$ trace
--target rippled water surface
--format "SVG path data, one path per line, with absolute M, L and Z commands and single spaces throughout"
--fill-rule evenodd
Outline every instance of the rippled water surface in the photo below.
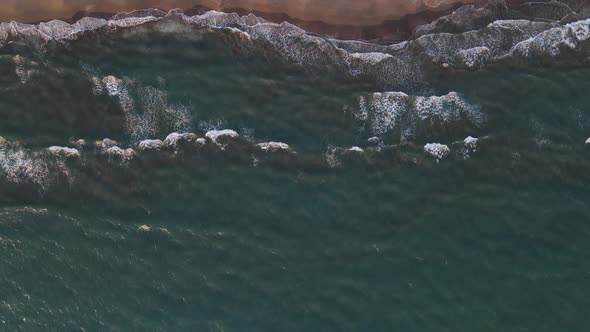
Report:
M 584 143 L 590 134 L 590 66 L 582 64 L 551 64 L 514 68 L 495 68 L 440 77 L 430 84 L 403 89 L 402 101 L 380 114 L 379 104 L 399 99 L 383 99 L 383 89 L 370 82 L 354 81 L 340 74 L 241 54 L 210 35 L 134 32 L 52 44 L 42 51 L 17 43 L 3 47 L 0 59 L 0 135 L 13 145 L 2 149 L 0 189 L 0 331 L 62 330 L 119 331 L 585 331 L 590 324 L 587 313 L 590 261 L 589 150 Z M 103 156 L 92 143 L 108 137 L 126 149 L 145 139 L 164 139 L 170 132 L 194 132 L 201 138 L 210 130 L 230 128 L 239 133 L 244 146 L 270 141 L 286 142 L 296 153 L 269 157 L 233 145 L 204 151 L 148 152 L 128 161 Z M 50 146 L 69 146 L 79 138 L 89 142 L 78 160 L 61 160 L 45 168 L 34 167 L 50 157 L 30 157 Z M 408 116 L 414 112 L 447 112 L 451 109 L 463 112 L 442 124 Z M 440 161 L 422 151 L 426 143 L 448 144 L 451 154 Z M 466 136 L 479 138 L 476 149 L 464 146 Z M 354 146 L 364 149 L 361 156 L 345 150 Z M 363 116 L 368 100 L 377 101 Z

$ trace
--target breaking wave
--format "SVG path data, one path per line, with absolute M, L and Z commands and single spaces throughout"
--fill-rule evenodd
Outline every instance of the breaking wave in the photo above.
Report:
M 485 123 L 485 116 L 477 105 L 472 104 L 456 92 L 451 92 L 442 96 L 410 96 L 401 92 L 383 92 L 359 97 L 357 109 L 352 108 L 356 119 L 363 123 L 362 130 L 372 136 L 377 136 L 381 137 L 393 134 L 397 136 L 399 141 L 405 142 L 417 139 L 435 138 L 447 135 L 457 135 L 480 129 Z
M 13 22 L 0 24 L 0 46 L 17 41 L 26 41 L 41 49 L 51 42 L 64 42 L 91 37 L 97 34 L 105 34 L 126 31 L 130 32 L 149 29 L 163 33 L 174 33 L 185 32 L 195 36 L 206 33 L 216 33 L 224 36 L 222 40 L 239 53 L 247 55 L 254 54 L 313 67 L 328 67 L 356 79 L 369 80 L 385 88 L 401 87 L 411 85 L 421 85 L 435 79 L 440 72 L 465 69 L 474 70 L 491 64 L 525 60 L 534 62 L 548 56 L 583 60 L 590 55 L 589 39 L 590 19 L 562 25 L 558 22 L 519 20 L 497 20 L 480 29 L 455 34 L 445 33 L 426 34 L 416 39 L 389 45 L 382 45 L 352 41 L 337 40 L 313 35 L 289 23 L 269 23 L 251 14 L 241 17 L 234 13 L 230 14 L 211 11 L 202 15 L 188 16 L 178 9 L 166 13 L 155 9 L 116 16 L 109 20 L 94 18 L 85 18 L 73 24 L 55 20 L 37 25 L 30 25 Z
M 28 86 L 46 66 L 42 55 L 53 47 L 70 46 L 77 41 L 115 34 L 140 35 L 149 32 L 180 34 L 199 40 L 208 35 L 239 55 L 260 57 L 283 63 L 300 64 L 299 68 L 328 70 L 343 75 L 353 81 L 369 81 L 372 91 L 380 90 L 401 92 L 379 92 L 360 95 L 355 102 L 344 107 L 360 130 L 360 138 L 335 144 L 328 136 L 315 151 L 298 151 L 298 142 L 277 142 L 275 137 L 260 141 L 254 135 L 255 129 L 241 123 L 231 130 L 222 113 L 207 119 L 197 119 L 193 107 L 173 100 L 164 88 L 108 70 L 103 71 L 82 63 L 82 69 L 93 96 L 116 105 L 122 112 L 123 141 L 104 139 L 90 144 L 96 137 L 75 138 L 63 146 L 32 147 L 4 140 L 0 141 L 0 183 L 20 187 L 31 187 L 42 194 L 62 184 L 77 185 L 80 175 L 100 171 L 126 174 L 135 169 L 149 170 L 154 162 L 182 162 L 183 158 L 216 158 L 229 155 L 250 165 L 278 165 L 300 169 L 334 169 L 350 163 L 382 161 L 386 165 L 403 163 L 431 165 L 449 157 L 464 161 L 485 150 L 486 140 L 482 136 L 488 118 L 478 103 L 458 92 L 446 90 L 441 95 L 412 95 L 415 86 L 428 87 L 454 71 L 477 71 L 493 66 L 520 64 L 534 64 L 538 61 L 583 61 L 590 56 L 590 19 L 564 24 L 553 21 L 497 20 L 478 29 L 455 33 L 427 33 L 410 40 L 389 45 L 332 39 L 311 34 L 289 23 L 270 23 L 252 15 L 242 16 L 211 11 L 201 15 L 189 16 L 178 10 L 167 12 L 147 10 L 117 15 L 110 20 L 85 18 L 73 24 L 57 21 L 32 25 L 17 23 L 0 23 L 0 46 L 14 51 L 0 60 L 11 63 L 11 77 L 18 86 Z M 37 57 L 18 54 L 23 45 L 32 46 Z M 349 103 L 352 97 L 337 106 Z
M 125 119 L 125 126 L 131 141 L 135 143 L 148 138 L 157 136 L 163 132 L 169 132 L 173 131 L 184 132 L 192 131 L 192 121 L 191 111 L 188 106 L 169 103 L 166 91 L 150 86 L 145 86 L 129 78 L 120 79 L 110 75 L 101 79 L 94 76 L 91 79 L 94 84 L 93 92 L 98 95 L 105 94 L 117 100 L 123 112 Z

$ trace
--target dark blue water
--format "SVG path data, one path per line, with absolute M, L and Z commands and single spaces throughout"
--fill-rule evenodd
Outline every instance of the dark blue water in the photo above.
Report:
M 584 142 L 590 134 L 590 66 L 549 64 L 518 70 L 498 68 L 456 75 L 403 93 L 418 96 L 440 96 L 455 91 L 486 115 L 483 126 L 413 137 L 400 146 L 398 136 L 385 133 L 381 150 L 366 141 L 371 135 L 348 110 L 358 108 L 358 98 L 381 90 L 372 84 L 254 57 L 237 56 L 214 39 L 198 40 L 167 36 L 111 37 L 75 41 L 40 53 L 22 45 L 4 48 L 0 63 L 0 135 L 17 146 L 3 149 L 0 186 L 0 330 L 13 331 L 484 331 L 586 331 L 590 323 L 588 316 L 590 275 L 589 149 Z M 93 147 L 85 147 L 81 158 L 32 175 L 16 165 L 26 164 L 32 154 L 52 145 L 71 146 L 71 139 L 99 140 L 108 137 L 133 148 L 137 139 L 163 138 L 172 131 L 192 131 L 201 137 L 210 129 L 233 128 L 249 143 L 272 141 L 287 142 L 298 155 L 271 161 L 237 150 L 142 155 L 127 163 L 105 158 Z M 331 148 L 347 148 L 358 145 L 366 149 L 362 158 L 341 156 L 335 164 L 325 162 Z M 439 161 L 422 151 L 423 144 L 436 142 L 451 146 L 452 155 Z M 467 134 L 479 138 L 477 150 L 466 157 L 460 150 Z M 119 82 L 112 95 L 102 79 L 111 75 Z M 48 157 L 38 158 L 32 164 L 42 164 Z

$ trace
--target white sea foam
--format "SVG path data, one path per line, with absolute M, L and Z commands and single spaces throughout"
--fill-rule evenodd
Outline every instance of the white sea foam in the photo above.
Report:
M 31 184 L 37 187 L 40 193 L 44 193 L 61 178 L 71 184 L 73 180 L 70 171 L 62 158 L 49 160 L 44 153 L 27 151 L 17 143 L 0 145 L 0 176 L 2 176 L 9 182 L 16 184 Z
M 474 137 L 470 136 L 469 136 L 464 139 L 464 145 L 462 150 L 463 158 L 466 159 L 470 158 L 471 153 L 476 152 L 477 152 L 477 149 L 478 139 Z
M 429 154 L 437 159 L 437 162 L 450 154 L 451 151 L 449 147 L 446 145 L 438 143 L 429 143 L 424 146 L 424 150 Z
M 94 146 L 100 150 L 105 150 L 107 149 L 118 145 L 118 142 L 115 141 L 108 138 L 105 138 L 105 139 L 98 141 L 97 140 L 94 144 Z
M 205 146 L 207 141 L 206 140 L 205 138 L 199 138 L 196 140 L 197 146 L 201 147 Z
M 390 54 L 378 52 L 369 52 L 367 53 L 352 53 L 349 55 L 353 58 L 361 60 L 369 64 L 374 65 L 386 59 L 394 57 Z
M 477 145 L 478 139 L 471 136 L 468 136 L 468 137 L 464 139 L 464 145 L 469 148 L 472 149 L 476 149 L 477 147 Z
M 198 125 L 199 130 L 206 132 L 211 131 L 220 130 L 226 127 L 226 121 L 222 119 L 216 119 L 218 120 L 214 120 L 200 121 Z
M 150 232 L 152 228 L 150 226 L 146 225 L 143 225 L 139 226 L 137 230 L 141 232 Z
M 172 10 L 164 15 L 160 12 L 155 16 L 139 13 L 117 16 L 112 20 L 85 18 L 71 25 L 60 21 L 54 21 L 37 25 L 14 23 L 0 23 L 0 45 L 13 41 L 30 40 L 39 42 L 40 47 L 52 40 L 72 40 L 84 37 L 84 31 L 97 30 L 107 33 L 124 29 L 130 34 L 151 29 L 165 33 L 192 32 L 186 36 L 201 35 L 218 31 L 228 30 L 239 36 L 245 47 L 240 47 L 241 51 L 248 53 L 252 52 L 310 66 L 326 66 L 337 68 L 354 76 L 372 79 L 385 87 L 402 86 L 409 84 L 423 84 L 428 78 L 427 72 L 433 63 L 473 68 L 511 56 L 536 53 L 539 48 L 544 54 L 557 55 L 562 46 L 579 50 L 588 56 L 588 48 L 583 47 L 590 36 L 588 20 L 576 22 L 561 26 L 557 23 L 522 20 L 505 20 L 496 21 L 481 29 L 456 34 L 442 33 L 425 35 L 416 39 L 386 46 L 352 41 L 340 41 L 312 35 L 293 25 L 285 22 L 279 24 L 267 22 L 252 15 L 241 17 L 234 13 L 222 13 L 213 11 L 189 17 L 179 10 Z M 237 41 L 227 39 L 230 44 Z M 144 24 L 158 22 L 149 26 Z
M 163 142 L 166 147 L 176 148 L 179 143 L 187 143 L 196 142 L 197 140 L 197 135 L 193 133 L 179 133 L 175 132 L 168 135 Z
M 50 170 L 47 162 L 38 155 L 30 154 L 21 148 L 11 148 L 7 149 L 0 149 L 0 169 L 8 181 L 16 184 L 25 183 L 32 183 L 39 186 L 41 191 L 45 191 L 51 183 Z
M 334 146 L 328 146 L 324 154 L 324 157 L 326 162 L 330 168 L 337 168 L 341 166 L 342 165 L 340 159 L 339 159 L 337 154 L 338 148 Z
M 24 57 L 20 55 L 14 55 L 13 59 L 15 66 L 15 72 L 18 77 L 23 84 L 27 83 L 30 79 L 33 73 L 33 69 L 30 67 L 35 63 L 33 63 Z
M 471 125 L 478 128 L 485 124 L 485 117 L 477 105 L 470 103 L 455 91 L 442 96 L 412 96 L 399 92 L 383 92 L 359 97 L 356 120 L 363 121 L 370 134 L 379 137 L 393 130 L 399 131 L 400 141 L 404 142 L 412 139 L 415 134 L 415 127 L 420 126 L 446 126 L 450 128 L 460 126 L 465 120 Z
M 128 124 L 127 128 L 131 137 L 132 141 L 136 141 L 156 136 L 160 128 L 160 120 L 159 113 L 167 108 L 167 94 L 162 90 L 151 87 L 138 86 L 136 90 L 138 97 L 136 105 L 138 107 L 127 111 L 126 115 Z
M 61 157 L 74 158 L 78 158 L 80 157 L 80 153 L 77 149 L 73 148 L 64 147 L 56 146 L 52 146 L 47 149 L 50 153 L 56 156 Z
M 360 104 L 362 117 L 358 118 L 360 119 L 365 118 L 370 119 L 370 131 L 372 135 L 380 136 L 399 125 L 401 114 L 407 110 L 407 101 L 409 96 L 407 94 L 399 92 L 387 92 L 383 93 L 374 93 L 366 99 L 361 99 Z
M 259 150 L 267 152 L 277 152 L 281 151 L 286 152 L 293 152 L 293 151 L 289 145 L 285 143 L 277 142 L 264 142 L 266 143 L 262 143 L 256 144 L 256 146 Z
M 124 164 L 130 161 L 136 156 L 136 152 L 132 149 L 131 148 L 123 149 L 117 146 L 113 146 L 103 151 L 103 153 L 111 158 L 117 158 Z
M 48 209 L 46 208 L 36 208 L 28 206 L 24 206 L 26 207 L 19 208 L 15 210 L 16 212 L 23 213 L 39 215 L 43 215 L 48 213 Z
M 208 131 L 204 136 L 223 151 L 227 146 L 228 141 L 233 140 L 239 138 L 239 134 L 233 130 L 229 129 L 225 129 L 221 130 L 214 130 Z
M 76 139 L 70 141 L 70 143 L 76 147 L 78 149 L 82 149 L 87 146 L 87 144 L 86 140 L 82 139 L 74 140 Z
M 540 33 L 516 44 L 511 50 L 512 55 L 524 57 L 545 56 L 556 57 L 562 55 L 564 50 L 576 50 L 581 49 L 583 45 L 587 45 L 590 38 L 590 19 L 588 19 L 568 24 L 550 29 Z
M 446 95 L 441 96 L 421 97 L 416 97 L 414 101 L 414 107 L 421 120 L 432 119 L 436 119 L 442 123 L 446 123 L 459 120 L 462 115 L 468 117 L 474 124 L 479 126 L 483 123 L 484 118 L 478 107 L 468 102 L 456 92 L 451 92 Z
M 362 153 L 365 151 L 361 148 L 357 146 L 354 146 L 350 148 L 346 151 L 360 153 Z
M 147 225 L 142 225 L 137 228 L 138 233 L 139 232 L 145 233 L 154 232 L 159 232 L 166 235 L 172 235 L 168 229 L 167 228 L 159 227 L 154 227 Z
M 168 126 L 173 130 L 179 132 L 188 132 L 192 130 L 192 121 L 193 121 L 190 108 L 184 105 L 167 105 L 164 111 L 164 126 Z
M 150 139 L 148 140 L 143 140 L 138 144 L 138 148 L 140 151 L 155 150 L 159 150 L 163 147 L 163 143 L 162 140 L 156 139 Z
M 192 118 L 190 110 L 187 106 L 178 104 L 169 104 L 167 93 L 163 90 L 149 86 L 145 86 L 134 80 L 129 78 L 122 79 L 109 75 L 100 80 L 94 77 L 90 77 L 94 85 L 93 92 L 97 94 L 107 91 L 108 95 L 117 99 L 124 115 L 125 121 L 125 128 L 132 142 L 136 143 L 156 136 L 161 130 L 172 130 L 182 132 L 189 132 L 192 128 Z
M 93 86 L 93 87 L 92 91 L 94 95 L 101 95 L 103 92 L 104 91 L 103 82 L 101 79 L 95 76 L 92 76 L 91 79 Z
M 236 131 L 229 129 L 225 129 L 221 130 L 214 130 L 208 131 L 205 135 L 205 137 L 212 141 L 213 143 L 218 144 L 220 139 L 236 139 L 240 136 L 239 135 Z
M 102 80 L 104 87 L 110 96 L 118 96 L 121 91 L 122 80 L 119 79 L 111 75 L 104 77 Z M 95 87 L 94 91 L 99 90 L 97 89 L 99 88 Z
M 462 64 L 468 68 L 473 69 L 479 68 L 483 66 L 490 61 L 491 55 L 491 50 L 487 47 L 483 46 L 481 47 L 476 47 L 468 49 L 461 50 L 457 53 L 457 57 Z

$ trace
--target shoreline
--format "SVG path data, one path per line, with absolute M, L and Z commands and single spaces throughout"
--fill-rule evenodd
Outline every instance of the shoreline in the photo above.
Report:
M 253 11 L 249 11 L 239 8 L 233 8 L 221 11 L 225 13 L 236 13 L 243 16 L 251 13 L 258 17 L 274 23 L 288 22 L 308 32 L 336 39 L 351 40 L 376 41 L 377 42 L 399 41 L 408 39 L 412 34 L 415 28 L 420 25 L 427 24 L 443 16 L 451 14 L 455 10 L 461 6 L 458 5 L 443 11 L 428 11 L 416 14 L 411 14 L 396 20 L 389 20 L 377 25 L 372 25 L 362 26 L 331 24 L 321 21 L 308 21 L 297 19 L 281 13 L 273 13 Z M 68 18 L 52 18 L 72 24 L 85 17 L 109 19 L 120 13 L 102 12 L 83 12 L 81 11 Z M 183 10 L 188 16 L 205 14 L 207 11 L 216 10 L 207 7 L 199 6 Z M 48 19 L 39 21 L 23 22 L 29 24 L 38 24 L 42 22 L 48 22 Z
M 470 15 L 478 15 L 484 7 L 495 6 L 496 2 L 509 10 L 500 15 L 494 14 L 486 19 L 515 18 L 510 16 L 511 11 L 518 12 L 526 2 L 526 0 L 448 0 L 454 4 L 443 8 L 439 6 L 437 10 L 425 10 L 410 14 L 394 19 L 388 19 L 376 24 L 363 25 L 347 24 L 336 24 L 321 20 L 306 20 L 291 16 L 287 13 L 246 9 L 239 7 L 216 8 L 202 5 L 193 6 L 182 10 L 188 15 L 201 15 L 211 10 L 229 13 L 236 13 L 243 16 L 251 13 L 258 17 L 273 23 L 288 22 L 310 33 L 330 38 L 345 40 L 356 40 L 377 43 L 389 43 L 403 41 L 413 38 L 417 28 L 434 22 L 442 18 L 443 20 L 456 19 L 456 13 L 463 12 L 457 15 L 459 24 L 462 24 L 461 20 L 470 19 Z M 134 7 L 128 11 L 112 11 L 80 10 L 69 16 L 57 16 L 40 20 L 22 20 L 16 22 L 30 24 L 37 24 L 54 20 L 60 20 L 72 24 L 85 17 L 109 19 L 119 14 L 142 10 L 144 5 Z M 149 7 L 167 12 L 170 6 L 158 7 Z M 469 7 L 476 9 L 470 9 L 471 13 L 465 15 L 464 9 Z M 175 0 L 163 1 L 167 3 L 176 2 Z M 5 14 L 0 11 L 0 18 Z
M 263 0 L 99 0 L 45 0 L 41 2 L 34 0 L 5 0 L 0 9 L 0 21 L 38 22 L 59 18 L 74 17 L 78 12 L 97 13 L 114 13 L 127 12 L 140 9 L 157 8 L 167 11 L 177 8 L 185 10 L 192 8 L 206 8 L 224 12 L 240 10 L 245 12 L 260 13 L 267 13 L 271 15 L 284 15 L 298 21 L 315 22 L 323 22 L 330 25 L 343 25 L 359 27 L 379 25 L 392 20 L 399 20 L 409 15 L 415 15 L 424 12 L 442 12 L 458 5 L 474 3 L 482 0 L 367 0 L 363 1 L 351 0 L 338 0 L 333 3 L 322 0 L 275 0 L 271 1 Z

